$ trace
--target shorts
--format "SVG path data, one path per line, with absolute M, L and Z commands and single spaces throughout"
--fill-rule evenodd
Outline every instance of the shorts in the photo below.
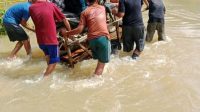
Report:
M 117 54 L 118 51 L 116 50 L 121 50 L 122 47 L 119 39 L 112 39 L 111 42 L 111 54 Z
M 9 23 L 3 23 L 5 28 L 10 41 L 14 41 L 12 42 L 17 41 L 23 41 L 28 39 L 28 36 L 24 30 L 20 25 Z
M 156 30 L 157 30 L 158 36 L 158 41 L 166 40 L 164 30 L 164 23 L 162 22 L 151 22 L 153 23 L 148 23 L 147 28 L 147 33 L 146 40 L 147 42 L 151 42 L 152 41 Z
M 131 26 L 123 26 L 122 29 L 122 33 L 123 47 L 123 51 L 128 52 L 130 52 L 132 49 L 133 51 L 134 43 L 136 44 L 136 48 L 135 49 L 141 52 L 142 51 L 143 51 L 145 43 L 144 28 L 144 26 L 139 26 L 135 27 Z
M 100 37 L 90 40 L 89 41 L 89 47 L 91 48 L 93 57 L 95 59 L 99 59 L 97 60 L 103 63 L 108 63 L 110 59 L 111 49 L 111 47 L 110 42 L 106 36 L 100 36 Z
M 59 62 L 60 62 L 59 52 L 58 47 L 58 45 L 39 45 L 40 49 L 42 49 L 45 55 L 45 56 L 49 56 L 50 60 L 49 59 L 49 64 L 53 64 Z

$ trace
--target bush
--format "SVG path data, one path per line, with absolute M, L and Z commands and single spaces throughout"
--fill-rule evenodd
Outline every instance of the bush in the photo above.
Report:
M 0 35 L 5 34 L 6 34 L 5 28 L 3 26 L 3 15 L 5 14 L 5 10 L 1 9 L 0 10 Z

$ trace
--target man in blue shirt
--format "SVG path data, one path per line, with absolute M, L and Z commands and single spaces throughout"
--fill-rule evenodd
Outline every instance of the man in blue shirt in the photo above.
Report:
M 157 30 L 158 36 L 158 41 L 160 41 L 165 40 L 164 25 L 164 20 L 165 8 L 164 4 L 162 0 L 148 0 L 149 4 L 149 18 L 147 28 L 147 35 L 146 40 L 147 42 L 151 42 L 153 38 L 155 31 L 156 30 Z
M 15 47 L 12 51 L 9 57 L 9 59 L 12 59 L 17 56 L 16 55 L 17 53 L 24 44 L 24 47 L 28 56 L 30 57 L 31 55 L 31 48 L 28 35 L 26 33 L 20 25 L 21 25 L 29 30 L 33 31 L 35 30 L 28 26 L 27 21 L 29 18 L 30 17 L 29 12 L 29 8 L 31 4 L 31 0 L 27 1 L 29 2 L 19 3 L 14 5 L 7 10 L 3 18 L 3 23 L 10 41 L 15 42 L 13 41 L 18 41 Z
M 143 50 L 144 48 L 144 26 L 143 21 L 142 14 L 141 10 L 143 2 L 144 1 L 148 8 L 148 4 L 147 0 L 119 0 L 118 12 L 115 10 L 113 10 L 113 14 L 114 14 L 119 17 L 123 17 L 122 33 L 123 45 L 123 50 L 126 52 L 130 52 L 132 49 L 133 51 L 134 43 L 136 44 L 136 46 L 133 52 L 132 57 L 133 59 L 137 59 Z

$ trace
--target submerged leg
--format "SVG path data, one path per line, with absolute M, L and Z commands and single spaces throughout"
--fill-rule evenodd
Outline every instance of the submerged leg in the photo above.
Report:
M 45 71 L 44 76 L 47 76 L 52 73 L 56 66 L 56 63 L 50 64 L 49 65 L 50 58 L 47 54 L 46 58 L 47 64 L 48 65 Z
M 105 63 L 100 62 L 99 60 L 96 68 L 95 71 L 96 76 L 97 75 L 102 75 L 104 69 Z
M 148 23 L 147 27 L 147 31 L 146 40 L 147 42 L 151 42 L 153 39 L 155 32 L 157 23 Z
M 47 76 L 52 73 L 55 68 L 57 63 L 52 63 L 54 64 L 50 64 L 48 65 L 44 74 L 44 76 Z
M 157 29 L 158 37 L 158 41 L 165 41 L 166 39 L 165 34 L 164 23 L 158 23 Z
M 23 42 L 24 47 L 26 51 L 27 55 L 31 54 L 31 47 L 29 39 L 25 40 Z
M 20 41 L 18 41 L 11 53 L 9 57 L 10 58 L 12 58 L 10 59 L 14 58 L 18 51 L 20 50 L 23 45 L 24 44 Z

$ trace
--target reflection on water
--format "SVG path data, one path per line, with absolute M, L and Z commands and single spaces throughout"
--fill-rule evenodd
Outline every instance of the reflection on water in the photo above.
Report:
M 75 69 L 70 69 L 60 64 L 57 67 L 55 72 L 49 77 L 41 80 L 41 76 L 46 66 L 45 60 L 42 58 L 43 54 L 39 49 L 35 41 L 35 35 L 30 33 L 33 50 L 33 59 L 27 62 L 23 60 L 26 58 L 24 50 L 21 50 L 17 59 L 13 61 L 7 61 L 6 57 L 14 46 L 14 44 L 10 43 L 7 38 L 0 38 L 0 112 L 11 112 L 15 111 L 26 112 L 199 112 L 200 108 L 200 91 L 199 87 L 200 83 L 200 77 L 199 73 L 200 65 L 200 52 L 199 50 L 200 36 L 199 32 L 200 28 L 199 12 L 200 10 L 197 6 L 198 0 L 194 0 L 190 1 L 186 0 L 179 1 L 169 0 L 165 1 L 167 7 L 166 22 L 166 28 L 167 42 L 157 42 L 156 37 L 152 43 L 147 43 L 144 52 L 139 60 L 134 61 L 129 57 L 131 53 L 126 53 L 120 52 L 120 56 L 113 56 L 111 61 L 106 67 L 102 77 L 92 77 L 93 71 L 96 65 L 96 61 L 92 60 L 84 61 L 76 65 Z M 147 11 L 144 15 L 146 23 Z

